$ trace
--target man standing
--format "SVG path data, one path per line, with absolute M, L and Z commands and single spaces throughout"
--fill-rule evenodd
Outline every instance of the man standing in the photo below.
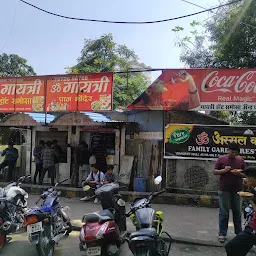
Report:
M 35 147 L 33 153 L 35 161 L 36 167 L 34 178 L 34 184 L 36 184 L 36 180 L 38 175 L 39 175 L 39 180 L 40 182 L 40 177 L 42 173 L 43 166 L 42 157 L 42 152 L 44 148 L 45 144 L 46 143 L 42 140 L 40 140 L 39 145 L 38 147 Z
M 84 181 L 87 177 L 89 175 L 90 169 L 89 161 L 91 154 L 91 152 L 89 151 L 87 143 L 86 143 L 83 141 L 81 141 L 75 155 L 77 166 L 78 164 L 79 172 L 79 185 L 82 185 L 82 181 Z
M 10 141 L 8 144 L 8 148 L 7 148 L 2 152 L 2 156 L 5 156 L 5 160 L 0 164 L 0 169 L 1 171 L 4 167 L 8 166 L 7 181 L 8 182 L 12 181 L 12 180 L 14 176 L 14 172 L 16 163 L 19 155 L 18 154 L 18 150 L 12 146 L 14 145 L 13 142 Z
M 46 148 L 42 151 L 42 156 L 43 168 L 42 175 L 41 175 L 39 184 L 42 185 L 44 177 L 46 173 L 47 171 L 48 173 L 48 178 L 51 178 L 51 185 L 54 186 L 55 170 L 55 166 L 54 159 L 56 156 L 56 154 L 52 148 L 52 144 L 49 140 L 46 144 Z
M 223 243 L 226 241 L 227 229 L 228 231 L 229 212 L 230 206 L 233 214 L 233 219 L 235 230 L 235 234 L 239 234 L 242 230 L 241 223 L 241 200 L 237 192 L 242 190 L 243 186 L 243 175 L 235 170 L 242 170 L 246 169 L 246 164 L 243 158 L 238 156 L 240 150 L 238 145 L 234 143 L 229 144 L 229 150 L 227 155 L 219 157 L 215 165 L 214 175 L 220 175 L 219 188 L 218 186 L 219 208 L 219 242 Z
M 55 155 L 54 161 L 55 163 L 56 180 L 58 182 L 60 181 L 59 164 L 61 160 L 61 158 L 63 153 L 61 148 L 58 144 L 58 141 L 57 140 L 53 140 L 52 143 L 52 147 L 54 151 Z

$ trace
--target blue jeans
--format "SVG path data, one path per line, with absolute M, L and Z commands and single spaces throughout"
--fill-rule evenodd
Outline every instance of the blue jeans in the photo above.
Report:
M 241 217 L 242 205 L 242 201 L 239 195 L 235 192 L 223 191 L 219 190 L 218 192 L 219 202 L 219 235 L 221 236 L 225 236 L 227 235 L 229 216 L 229 212 L 230 208 L 232 209 L 233 217 L 233 221 L 235 230 L 235 234 L 239 234 L 242 230 Z

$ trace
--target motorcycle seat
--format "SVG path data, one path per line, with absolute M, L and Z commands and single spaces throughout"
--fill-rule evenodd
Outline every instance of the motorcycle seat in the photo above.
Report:
M 154 228 L 144 228 L 146 229 L 142 229 L 138 231 L 131 233 L 131 235 L 129 237 L 130 241 L 131 240 L 136 237 L 143 236 L 147 236 L 152 238 L 156 238 L 158 235 L 158 234 Z
M 112 211 L 105 209 L 107 210 L 103 210 L 98 213 L 97 212 L 93 213 L 90 213 L 84 216 L 84 218 L 83 218 L 85 222 L 97 222 L 102 223 L 108 221 L 114 220 L 114 215 L 110 212 Z

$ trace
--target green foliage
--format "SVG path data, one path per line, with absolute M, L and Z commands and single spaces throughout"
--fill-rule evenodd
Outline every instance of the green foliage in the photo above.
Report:
M 33 68 L 27 64 L 27 60 L 17 55 L 13 54 L 7 55 L 9 54 L 4 53 L 0 55 L 0 77 L 8 77 L 25 76 L 29 76 L 36 75 Z M 7 113 L 0 113 L 0 119 L 1 119 L 7 115 Z M 7 134 L 6 132 L 5 137 Z
M 78 58 L 78 62 L 75 66 L 68 68 L 68 73 L 79 73 L 102 72 L 126 71 L 140 69 L 150 68 L 139 61 L 139 59 L 135 52 L 124 45 L 120 45 L 114 42 L 112 34 L 102 35 L 99 39 L 92 40 L 90 39 L 85 39 L 85 43 L 81 53 L 81 57 Z M 120 106 L 125 107 L 134 101 L 148 86 L 151 78 L 145 73 L 125 73 L 123 74 L 116 74 L 114 77 L 114 108 Z
M 239 124 L 252 125 L 256 125 L 256 116 L 254 112 L 242 112 L 238 113 L 235 113 L 233 114 L 231 119 L 234 124 Z
M 256 1 L 252 0 L 245 0 L 219 9 L 211 15 L 209 19 L 202 24 L 195 21 L 190 24 L 191 28 L 190 35 L 183 38 L 179 38 L 179 33 L 184 29 L 176 27 L 173 31 L 177 34 L 178 38 L 177 45 L 182 49 L 180 60 L 192 68 L 256 68 L 256 21 L 255 17 L 256 9 Z M 232 114 L 229 118 L 236 123 L 252 125 L 256 123 L 256 115 L 253 113 L 230 113 Z M 200 28 L 204 28 L 202 32 L 198 32 Z M 223 2 L 228 2 L 231 0 L 226 0 Z
M 19 55 L 12 54 L 8 55 L 4 53 L 5 54 L 0 54 L 0 77 L 20 76 L 29 76 L 36 75 L 32 67 L 27 64 L 27 60 L 18 56 Z

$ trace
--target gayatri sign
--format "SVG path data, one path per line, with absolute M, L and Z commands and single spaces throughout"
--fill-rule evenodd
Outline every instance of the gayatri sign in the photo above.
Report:
M 144 93 L 129 106 L 128 109 L 139 109 L 144 110 L 148 109 L 155 110 L 188 110 L 193 109 L 218 111 L 222 110 L 239 111 L 256 111 L 256 69 L 173 69 L 168 69 L 163 72 L 154 83 L 149 86 Z
M 38 112 L 73 111 L 112 110 L 112 108 L 113 73 L 91 73 L 93 74 L 71 75 L 41 76 L 8 78 L 0 78 L 0 112 Z
M 180 159 L 178 158 L 189 159 L 200 159 L 205 160 L 207 159 L 212 160 L 217 158 L 221 155 L 228 153 L 228 143 L 235 143 L 239 145 L 240 149 L 240 156 L 249 161 L 256 161 L 256 127 L 242 127 L 220 126 L 209 126 L 185 124 L 183 125 L 169 124 L 165 129 L 165 158 Z

